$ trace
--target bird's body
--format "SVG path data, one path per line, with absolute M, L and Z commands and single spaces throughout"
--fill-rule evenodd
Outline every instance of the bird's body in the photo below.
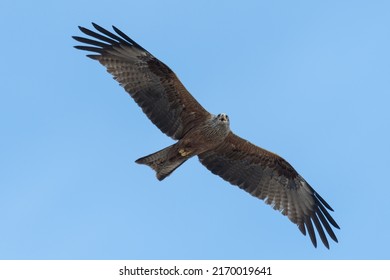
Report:
M 269 204 L 296 224 L 304 235 L 308 232 L 314 247 L 317 243 L 314 226 L 324 244 L 329 249 L 329 245 L 325 232 L 337 243 L 337 239 L 331 227 L 340 228 L 328 212 L 333 210 L 329 205 L 296 171 L 287 161 L 275 154 L 263 149 L 236 135 L 230 130 L 229 119 L 226 114 L 213 115 L 206 111 L 193 97 L 186 89 L 171 69 L 114 26 L 115 34 L 97 25 L 93 24 L 98 33 L 82 27 L 79 30 L 95 39 L 73 36 L 74 39 L 87 45 L 75 47 L 95 53 L 87 56 L 98 61 L 105 67 L 124 88 L 142 109 L 152 122 L 164 133 L 177 141 L 175 144 L 149 155 L 136 160 L 137 163 L 146 164 L 156 171 L 156 175 L 159 180 L 163 180 L 188 159 L 197 155 L 202 164 L 213 173 Z
M 210 118 L 204 123 L 189 130 L 177 143 L 157 152 L 137 160 L 135 162 L 142 164 L 146 164 L 156 171 L 156 175 L 159 180 L 162 180 L 172 173 L 174 170 L 191 157 L 196 156 L 211 150 L 218 146 L 223 142 L 230 132 L 229 121 L 227 115 L 223 114 L 219 114 L 218 116 L 210 115 Z

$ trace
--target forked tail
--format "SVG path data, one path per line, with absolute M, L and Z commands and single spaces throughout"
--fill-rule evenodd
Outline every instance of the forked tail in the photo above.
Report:
M 183 157 L 179 155 L 175 152 L 176 149 L 175 144 L 170 146 L 159 151 L 144 157 L 137 159 L 135 162 L 139 164 L 143 164 L 147 165 L 156 171 L 156 176 L 158 180 L 162 180 L 171 174 L 171 173 L 188 159 L 188 157 Z

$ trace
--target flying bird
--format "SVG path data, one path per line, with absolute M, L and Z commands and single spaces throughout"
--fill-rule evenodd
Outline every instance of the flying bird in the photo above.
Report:
M 331 226 L 338 229 L 340 228 L 328 211 L 334 211 L 329 205 L 288 162 L 279 156 L 255 145 L 233 133 L 230 128 L 228 115 L 224 113 L 215 115 L 208 112 L 187 90 L 170 68 L 113 25 L 114 33 L 92 22 L 95 31 L 82 27 L 78 28 L 90 38 L 72 36 L 76 40 L 84 44 L 74 47 L 81 50 L 92 52 L 88 57 L 101 63 L 114 78 L 136 102 L 147 116 L 163 133 L 177 141 L 176 143 L 150 155 L 137 159 L 136 163 L 148 165 L 155 171 L 158 180 L 163 180 L 188 159 L 197 156 L 202 164 L 210 171 L 254 196 L 264 201 L 290 219 L 305 236 L 307 231 L 313 244 L 317 248 L 316 230 L 323 244 L 329 249 L 328 235 L 337 243 L 337 238 Z

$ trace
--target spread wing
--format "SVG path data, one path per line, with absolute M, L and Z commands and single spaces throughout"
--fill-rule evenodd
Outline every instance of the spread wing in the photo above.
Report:
M 93 25 L 99 33 L 90 30 L 83 27 L 79 27 L 83 33 L 93 38 L 93 39 L 75 36 L 73 38 L 78 41 L 87 45 L 79 46 L 75 46 L 75 48 L 88 51 L 95 53 L 87 56 L 100 62 L 114 77 L 125 89 L 141 108 L 153 123 L 164 133 L 176 140 L 181 139 L 184 134 L 193 127 L 207 119 L 210 114 L 198 103 L 186 89 L 171 69 L 143 48 L 117 28 L 112 26 L 117 35 L 93 23 Z
M 330 225 L 339 229 L 339 227 L 327 210 L 334 211 L 328 204 L 295 170 L 287 161 L 277 155 L 260 148 L 237 136 L 231 132 L 223 143 L 214 150 L 208 151 L 199 155 L 200 162 L 213 173 L 221 177 L 232 184 L 238 186 L 252 195 L 263 200 L 288 217 L 293 223 L 297 224 L 299 229 L 304 235 L 308 232 L 312 242 L 315 247 L 317 246 L 316 235 L 314 230 L 313 223 L 324 245 L 329 249 L 329 244 L 325 232 L 337 243 L 337 239 Z

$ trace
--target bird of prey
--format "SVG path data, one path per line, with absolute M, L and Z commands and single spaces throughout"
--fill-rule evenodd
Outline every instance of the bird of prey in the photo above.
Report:
M 202 164 L 210 171 L 258 198 L 263 200 L 294 222 L 305 236 L 307 231 L 313 244 L 317 248 L 315 228 L 324 245 L 329 249 L 329 244 L 326 233 L 337 243 L 337 238 L 331 226 L 339 229 L 338 225 L 328 212 L 333 210 L 329 205 L 286 160 L 275 154 L 259 147 L 233 133 L 230 128 L 228 115 L 223 113 L 216 115 L 212 114 L 205 110 L 187 90 L 170 68 L 113 25 L 113 33 L 92 22 L 95 31 L 82 27 L 78 28 L 90 38 L 73 36 L 74 39 L 84 44 L 74 47 L 81 50 L 92 52 L 88 57 L 101 63 L 114 78 L 136 102 L 147 116 L 163 133 L 177 141 L 176 143 L 159 151 L 138 159 L 136 163 L 148 165 L 155 171 L 158 180 L 163 180 L 188 159 L 197 156 Z

